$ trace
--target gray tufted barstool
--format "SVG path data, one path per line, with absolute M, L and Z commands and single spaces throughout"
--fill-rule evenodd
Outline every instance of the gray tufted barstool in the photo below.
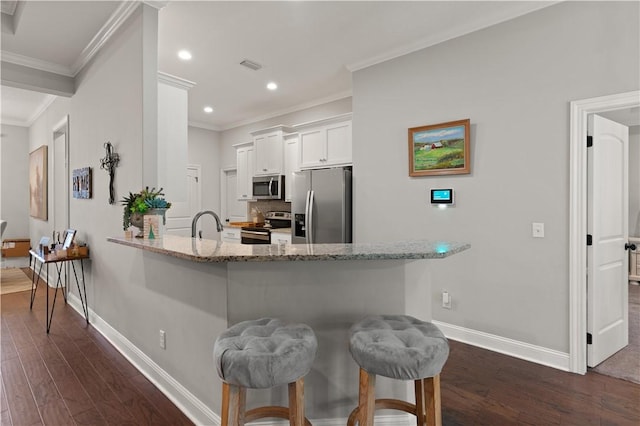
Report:
M 448 341 L 440 330 L 434 325 L 406 315 L 377 315 L 367 317 L 352 326 L 350 333 L 350 351 L 355 361 L 360 367 L 359 404 L 352 412 L 348 420 L 348 426 L 353 426 L 357 420 L 360 426 L 372 426 L 375 409 L 397 409 L 417 416 L 417 426 L 441 426 L 440 387 L 440 372 L 448 357 L 449 351 Z M 413 380 L 415 384 L 415 392 L 416 404 L 394 399 L 375 399 L 375 382 L 376 374 L 399 380 Z
M 214 346 L 214 359 L 218 373 L 223 382 L 222 397 L 222 419 L 221 426 L 242 426 L 246 422 L 266 417 L 287 418 L 292 426 L 310 425 L 304 414 L 304 376 L 310 371 L 317 349 L 317 341 L 313 330 L 305 324 L 286 324 L 279 319 L 263 318 L 241 322 L 230 327 L 216 339 Z M 246 389 L 261 389 L 274 387 L 288 383 L 289 407 L 267 406 L 246 411 Z

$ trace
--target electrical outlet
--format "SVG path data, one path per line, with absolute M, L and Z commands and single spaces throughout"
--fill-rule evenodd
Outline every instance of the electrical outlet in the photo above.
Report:
M 160 340 L 159 342 L 162 349 L 166 349 L 166 334 L 164 330 L 160 330 L 159 332 L 159 336 Z
M 452 305 L 451 307 L 452 300 L 451 296 L 447 291 L 443 291 L 442 294 L 442 307 L 446 309 L 451 309 Z

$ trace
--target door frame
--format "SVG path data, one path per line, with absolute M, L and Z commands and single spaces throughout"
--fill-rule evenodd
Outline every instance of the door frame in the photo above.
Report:
M 55 150 L 55 140 L 60 136 L 64 134 L 65 136 L 65 163 L 63 166 L 65 170 L 65 181 L 68 183 L 63 187 L 65 188 L 63 194 L 55 194 L 55 184 L 53 187 L 53 197 L 57 198 L 61 195 L 65 198 L 65 217 L 61 218 L 64 225 L 64 229 L 68 229 L 70 226 L 70 193 L 69 189 L 70 183 L 70 174 L 69 161 L 70 157 L 69 152 L 69 115 L 65 115 L 63 119 L 58 122 L 52 129 L 52 140 L 51 145 Z M 53 168 L 52 174 L 55 175 L 56 168 L 61 166 L 54 161 L 52 162 Z M 54 213 L 53 221 L 55 226 L 59 225 L 60 218 L 56 218 Z
M 587 368 L 587 350 L 586 346 L 587 320 L 587 249 L 586 243 L 587 227 L 587 148 L 586 144 L 587 134 L 587 118 L 589 114 L 599 113 L 635 107 L 640 106 L 640 90 L 617 94 L 574 101 L 570 103 L 570 190 L 569 225 L 569 371 L 585 375 Z

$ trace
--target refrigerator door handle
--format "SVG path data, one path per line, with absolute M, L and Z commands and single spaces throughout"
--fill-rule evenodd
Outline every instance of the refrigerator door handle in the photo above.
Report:
M 307 234 L 309 238 L 308 242 L 313 244 L 315 240 L 313 232 L 314 224 L 313 209 L 314 211 L 314 191 L 310 189 L 309 194 L 309 200 L 308 204 L 309 206 L 308 211 L 309 209 L 308 218 L 309 218 L 307 230 Z
M 306 243 L 309 244 L 310 242 L 309 223 L 310 225 L 309 208 L 309 202 L 310 190 L 308 190 L 306 194 L 305 205 L 305 225 L 304 223 L 305 231 L 305 235 Z

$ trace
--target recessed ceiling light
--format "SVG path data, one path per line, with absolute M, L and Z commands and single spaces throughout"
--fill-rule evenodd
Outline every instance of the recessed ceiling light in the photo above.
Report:
M 178 57 L 183 60 L 187 61 L 192 59 L 192 55 L 189 51 L 185 50 L 180 50 L 178 53 Z
M 266 87 L 270 90 L 273 91 L 277 89 L 278 87 L 278 85 L 274 82 L 269 82 Z
M 204 108 L 204 112 L 207 113 L 212 113 L 214 111 L 212 107 L 210 106 L 205 106 Z

